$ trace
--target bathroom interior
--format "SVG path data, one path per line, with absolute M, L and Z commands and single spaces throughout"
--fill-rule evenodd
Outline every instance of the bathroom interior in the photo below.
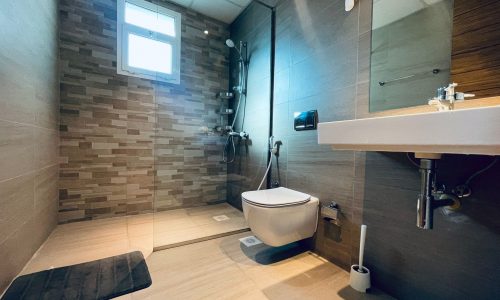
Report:
M 0 1 L 0 258 L 0 299 L 500 299 L 500 197 L 497 190 L 500 174 L 500 0 L 36 0 Z

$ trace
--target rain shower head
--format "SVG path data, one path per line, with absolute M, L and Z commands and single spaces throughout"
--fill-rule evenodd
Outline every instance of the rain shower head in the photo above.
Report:
M 235 44 L 233 40 L 229 39 L 227 39 L 225 43 L 226 43 L 226 45 L 230 48 L 234 48 L 235 46 Z

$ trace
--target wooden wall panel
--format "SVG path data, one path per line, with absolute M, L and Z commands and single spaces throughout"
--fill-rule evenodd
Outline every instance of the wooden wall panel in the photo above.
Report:
M 475 93 L 477 97 L 484 97 L 500 95 L 500 18 L 497 17 L 500 13 L 500 1 L 490 0 L 455 0 L 454 11 L 453 45 L 452 48 L 452 69 L 451 74 L 453 81 L 459 83 L 461 91 Z

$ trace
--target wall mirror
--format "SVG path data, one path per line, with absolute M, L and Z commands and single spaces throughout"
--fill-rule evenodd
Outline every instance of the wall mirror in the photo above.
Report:
M 436 89 L 447 84 L 450 80 L 451 57 L 452 47 L 453 0 L 407 0 L 403 1 L 383 0 L 373 0 L 372 36 L 370 98 L 370 112 L 421 105 L 434 95 Z
M 482 0 L 473 1 L 463 0 L 373 0 L 370 95 L 370 112 L 374 112 L 427 104 L 428 99 L 435 95 L 436 89 L 453 81 L 459 84 L 458 91 L 476 94 L 475 99 L 500 95 L 500 34 L 500 22 L 497 16 L 500 12 L 500 1 Z

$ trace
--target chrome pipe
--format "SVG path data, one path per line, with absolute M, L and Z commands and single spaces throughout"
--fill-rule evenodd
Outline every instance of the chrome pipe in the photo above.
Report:
M 433 194 L 435 187 L 435 170 L 436 164 L 434 160 L 430 159 L 420 159 L 420 168 L 421 182 L 420 193 L 418 197 L 417 204 L 417 227 L 424 229 L 432 229 L 433 225 L 433 206 L 434 198 Z

